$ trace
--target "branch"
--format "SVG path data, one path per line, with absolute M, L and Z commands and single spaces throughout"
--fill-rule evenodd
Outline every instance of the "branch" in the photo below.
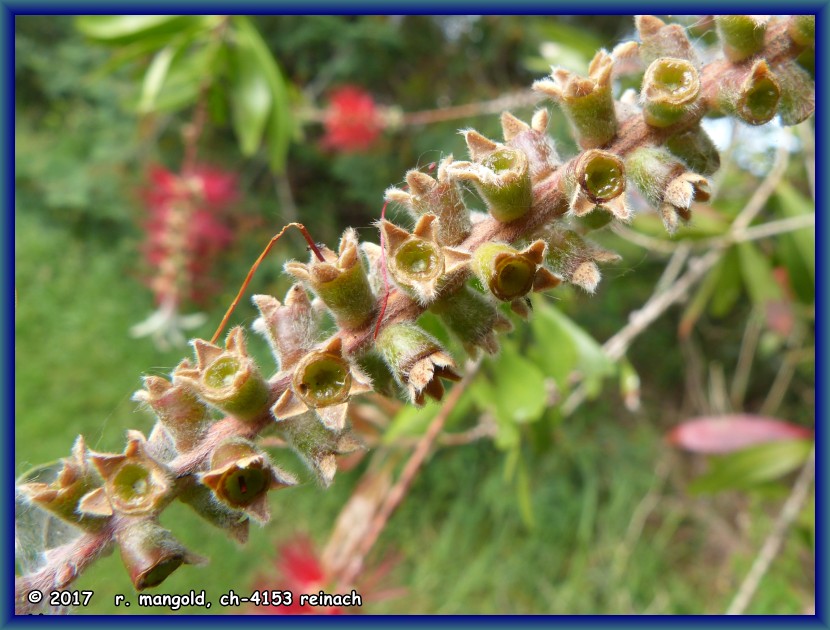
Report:
M 725 614 L 730 615 L 741 615 L 745 612 L 756 592 L 761 581 L 780 551 L 783 543 L 784 537 L 792 524 L 798 516 L 809 495 L 809 491 L 815 476 L 815 449 L 813 449 L 802 469 L 787 499 L 774 523 L 773 527 L 760 549 L 750 570 L 728 608 Z
M 470 364 L 463 379 L 451 391 L 415 448 L 405 465 L 396 483 L 389 489 L 359 545 L 340 577 L 340 590 L 346 590 L 352 585 L 362 569 L 366 557 L 385 527 L 390 517 L 404 499 L 418 472 L 442 430 L 446 421 L 479 368 L 481 361 L 478 360 Z

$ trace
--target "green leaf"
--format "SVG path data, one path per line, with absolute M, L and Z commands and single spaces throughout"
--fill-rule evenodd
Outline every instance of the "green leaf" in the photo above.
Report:
M 492 384 L 487 378 L 475 378 L 468 387 L 472 399 L 479 407 L 492 413 L 496 421 L 497 431 L 494 441 L 495 446 L 500 449 L 509 451 L 518 447 L 522 438 L 517 425 L 512 419 L 496 412 L 496 398 Z
M 678 326 L 678 333 L 681 338 L 686 338 L 691 333 L 700 317 L 706 309 L 707 305 L 713 296 L 724 269 L 724 262 L 722 259 L 718 264 L 713 267 L 706 275 L 696 290 L 686 307 L 684 311 Z
M 547 374 L 552 375 L 563 390 L 567 388 L 573 371 L 577 371 L 582 375 L 589 396 L 595 396 L 601 387 L 603 378 L 615 374 L 615 365 L 606 355 L 601 346 L 587 333 L 571 320 L 541 297 L 534 296 L 534 312 L 531 325 L 538 343 L 529 352 L 545 369 Z
M 171 61 L 164 81 L 154 99 L 152 111 L 167 112 L 177 111 L 191 105 L 197 101 L 203 87 L 212 82 L 213 73 L 217 70 L 214 60 L 219 49 L 218 43 L 190 50 L 185 54 L 176 54 Z
M 546 374 L 554 378 L 559 389 L 564 391 L 569 388 L 571 374 L 576 370 L 580 358 L 576 345 L 566 330 L 559 323 L 558 319 L 551 315 L 546 304 L 539 305 L 540 300 L 535 300 L 534 305 L 534 313 L 531 319 L 531 325 L 536 343 L 532 344 L 529 350 L 529 354 L 538 364 L 542 366 Z
M 268 148 L 271 169 L 276 172 L 282 171 L 285 165 L 291 136 L 291 110 L 286 85 L 281 71 L 276 61 L 259 33 L 250 21 L 245 16 L 234 16 L 233 23 L 236 28 L 237 36 L 246 39 L 251 48 L 252 55 L 256 57 L 257 62 L 262 73 L 269 85 L 273 102 L 273 106 L 268 123 Z
M 787 182 L 782 181 L 776 189 L 775 195 L 781 212 L 787 218 L 810 215 L 815 213 L 815 207 L 811 200 L 804 196 Z M 791 232 L 786 236 L 796 243 L 796 248 L 809 272 L 811 282 L 815 282 L 815 235 L 814 228 L 806 228 Z
M 767 258 L 763 256 L 756 246 L 749 242 L 744 242 L 737 245 L 740 260 L 741 270 L 747 290 L 754 304 L 764 307 L 768 302 L 784 299 L 781 290 L 774 278 Z
M 257 52 L 250 31 L 243 30 L 238 33 L 236 45 L 231 54 L 231 88 L 230 95 L 233 127 L 239 143 L 241 153 L 245 156 L 251 156 L 258 150 L 270 116 L 274 99 L 266 69 L 261 64 L 261 57 Z
M 146 113 L 152 111 L 154 107 L 156 99 L 166 79 L 171 63 L 177 52 L 177 48 L 171 46 L 167 46 L 157 53 L 151 62 L 144 77 L 138 108 L 139 112 Z
M 504 343 L 499 357 L 495 364 L 495 374 L 492 384 L 493 389 L 498 395 L 494 397 L 496 414 L 505 422 L 528 423 L 540 419 L 545 409 L 547 396 L 544 375 L 537 366 L 520 355 L 511 344 Z
M 103 43 L 120 45 L 137 41 L 143 38 L 174 34 L 189 28 L 211 28 L 217 26 L 223 16 L 177 15 L 87 15 L 76 18 L 75 23 L 77 29 L 85 36 Z
M 712 298 L 709 304 L 709 312 L 713 317 L 722 318 L 731 312 L 741 295 L 742 287 L 740 263 L 737 249 L 733 247 L 726 252 L 721 262 L 722 270 Z
M 532 491 L 530 481 L 530 476 L 527 469 L 527 465 L 524 459 L 520 457 L 518 462 L 518 466 L 516 484 L 516 493 L 520 514 L 523 522 L 527 529 L 531 530 L 535 529 L 536 524 L 532 500 Z
M 723 457 L 710 457 L 710 468 L 707 473 L 699 477 L 690 484 L 689 490 L 694 493 L 712 493 L 727 489 L 747 489 L 760 484 L 777 479 L 800 468 L 806 460 L 813 447 L 813 442 L 808 440 L 789 440 L 768 443 L 749 448 Z
M 420 408 L 409 406 L 404 407 L 395 415 L 383 436 L 383 443 L 390 444 L 401 437 L 412 436 L 419 436 L 423 434 L 429 424 L 440 408 L 441 404 L 435 401 L 430 401 L 424 407 Z

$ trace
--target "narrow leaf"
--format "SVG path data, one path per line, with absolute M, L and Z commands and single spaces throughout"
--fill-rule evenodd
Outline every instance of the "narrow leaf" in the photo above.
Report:
M 156 54 L 150 64 L 144 77 L 138 108 L 139 112 L 146 113 L 152 111 L 154 107 L 156 99 L 165 81 L 172 61 L 177 51 L 173 46 L 167 46 Z
M 737 245 L 740 259 L 742 273 L 747 290 L 753 302 L 757 305 L 763 307 L 769 302 L 783 299 L 783 295 L 777 283 L 775 282 L 769 262 L 761 253 L 756 246 L 748 242 L 744 242 Z
M 727 489 L 747 489 L 779 478 L 796 470 L 803 465 L 813 447 L 813 442 L 808 440 L 786 440 L 757 445 L 731 454 L 714 458 L 710 461 L 711 467 L 709 471 L 690 484 L 689 491 L 696 493 L 712 493 Z
M 231 99 L 233 127 L 240 146 L 241 153 L 246 156 L 252 156 L 259 147 L 270 116 L 273 103 L 273 94 L 267 74 L 256 51 L 256 45 L 252 40 L 250 31 L 243 30 L 238 33 L 237 44 L 232 53 Z
M 87 15 L 76 18 L 75 23 L 77 29 L 84 35 L 101 43 L 116 45 L 121 45 L 138 41 L 142 39 L 164 35 L 171 35 L 190 29 L 209 29 L 218 25 L 224 17 L 217 15 Z
M 290 141 L 291 129 L 291 113 L 287 90 L 283 76 L 277 63 L 260 34 L 249 20 L 243 16 L 234 16 L 234 24 L 238 32 L 248 39 L 252 52 L 256 56 L 260 69 L 267 80 L 270 88 L 273 101 L 273 106 L 268 124 L 268 149 L 271 169 L 276 172 L 283 171 Z
M 680 338 L 685 339 L 690 335 L 699 319 L 705 310 L 714 293 L 724 269 L 724 262 L 722 259 L 718 264 L 709 271 L 698 287 L 685 309 L 678 326 L 678 334 Z
M 495 398 L 496 413 L 505 421 L 521 423 L 533 422 L 541 418 L 545 408 L 547 398 L 544 375 L 537 366 L 520 355 L 511 344 L 504 344 L 501 355 L 495 365 L 495 375 L 493 379 L 493 388 L 498 394 Z

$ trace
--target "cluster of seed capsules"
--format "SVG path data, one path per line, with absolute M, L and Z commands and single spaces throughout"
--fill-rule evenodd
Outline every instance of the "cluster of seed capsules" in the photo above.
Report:
M 247 538 L 249 520 L 268 521 L 267 491 L 297 484 L 296 478 L 275 466 L 253 440 L 265 429 L 274 429 L 327 486 L 336 474 L 337 456 L 362 447 L 348 426 L 347 409 L 351 396 L 376 389 L 362 362 L 368 355 L 380 356 L 392 377 L 415 405 L 443 397 L 445 381 L 460 378 L 454 358 L 416 320 L 425 310 L 434 313 L 470 354 L 497 352 L 496 334 L 512 327 L 500 305 L 528 317 L 527 295 L 567 282 L 593 293 L 600 279 L 599 264 L 617 259 L 585 238 L 588 232 L 631 218 L 626 189 L 634 188 L 657 210 L 670 233 L 690 217 L 693 202 L 709 199 L 707 177 L 719 167 L 718 151 L 699 124 L 703 114 L 718 111 L 754 125 L 769 122 L 777 113 L 786 125 L 802 121 L 814 111 L 814 81 L 795 59 L 813 46 L 814 18 L 806 15 L 776 20 L 761 16 L 728 16 L 715 19 L 725 54 L 703 67 L 683 28 L 646 16 L 636 19 L 641 39 L 595 55 L 586 78 L 558 68 L 532 86 L 562 107 L 582 152 L 564 163 L 547 133 L 548 111 L 540 108 L 528 124 L 508 113 L 502 114 L 503 142 L 492 141 L 473 130 L 464 131 L 470 160 L 443 159 L 434 176 L 415 169 L 406 174 L 406 187 L 386 190 L 386 199 L 407 209 L 415 221 L 411 232 L 383 219 L 380 224 L 382 246 L 359 242 L 355 230 L 346 230 L 336 252 L 324 247 L 307 262 L 288 262 L 284 269 L 297 280 L 283 301 L 264 295 L 253 296 L 260 315 L 253 328 L 267 339 L 280 368 L 267 378 L 248 353 L 242 327 L 232 328 L 223 346 L 195 339 L 195 359 L 181 361 L 169 380 L 149 375 L 134 398 L 153 410 L 159 421 L 148 439 L 132 430 L 124 454 L 91 453 L 80 437 L 55 482 L 20 486 L 32 502 L 89 532 L 107 532 L 117 544 L 136 589 L 155 586 L 181 564 L 199 561 L 157 522 L 160 512 L 178 498 L 239 542 Z M 612 97 L 616 71 L 632 64 L 645 70 L 641 90 Z M 468 209 L 461 187 L 472 183 L 487 212 Z M 324 311 L 333 318 L 338 330 L 323 340 Z

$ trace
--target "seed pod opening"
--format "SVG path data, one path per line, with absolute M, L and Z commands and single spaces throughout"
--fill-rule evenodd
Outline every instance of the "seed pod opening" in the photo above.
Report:
M 695 105 L 700 93 L 700 82 L 698 73 L 694 66 L 686 60 L 673 58 L 660 58 L 651 63 L 644 76 L 641 94 L 644 101 L 644 114 L 647 124 L 656 127 L 667 127 L 677 123 L 694 114 Z
M 157 586 L 183 564 L 204 564 L 206 560 L 190 552 L 169 532 L 152 519 L 142 518 L 128 518 L 120 521 L 114 536 L 119 546 L 122 560 L 136 590 L 139 591 Z
M 311 408 L 333 405 L 344 401 L 348 398 L 352 383 L 352 379 L 348 363 L 341 357 L 326 352 L 315 352 L 306 356 L 295 370 L 293 380 L 294 389 L 306 405 Z
M 267 384 L 261 375 L 257 366 L 248 354 L 241 327 L 236 327 L 229 332 L 224 349 L 200 339 L 192 341 L 198 364 L 194 367 L 187 361 L 182 362 L 173 373 L 173 385 L 182 385 L 191 389 L 203 400 L 224 412 L 245 421 L 256 419 L 266 410 L 270 396 Z
M 466 130 L 465 136 L 471 156 L 476 162 L 455 162 L 447 168 L 451 177 L 472 181 L 483 200 L 487 203 L 490 214 L 498 220 L 506 223 L 520 218 L 529 212 L 532 202 L 532 190 L 528 158 L 524 152 L 491 141 L 472 130 Z
M 426 214 L 420 218 L 414 229 L 412 234 L 386 220 L 381 221 L 380 227 L 387 253 L 387 266 L 390 273 L 397 283 L 408 293 L 424 304 L 432 302 L 460 268 L 467 264 L 470 258 L 467 252 L 439 244 L 436 227 L 437 217 L 431 214 Z M 374 257 L 373 248 L 363 246 L 370 260 Z
M 345 427 L 348 402 L 351 396 L 372 390 L 371 380 L 352 362 L 343 356 L 341 338 L 333 337 L 320 350 L 308 353 L 295 367 L 291 380 L 291 386 L 285 390 L 270 410 L 274 418 L 280 421 L 314 410 L 322 423 L 331 430 L 341 430 Z
M 613 66 L 613 57 L 602 49 L 591 62 L 587 79 L 563 69 L 554 69 L 550 79 L 536 81 L 532 88 L 549 96 L 559 103 L 570 123 L 578 142 L 582 148 L 595 148 L 607 144 L 616 136 L 618 125 L 611 87 L 611 74 Z
M 746 123 L 752 125 L 762 125 L 770 121 L 776 114 L 781 96 L 781 86 L 765 60 L 758 60 L 753 65 L 750 71 L 741 84 L 736 87 L 727 83 L 721 87 L 720 96 L 721 107 L 728 112 L 732 113 Z
M 397 277 L 410 278 L 418 282 L 425 282 L 435 279 L 440 276 L 443 271 L 443 257 L 438 246 L 423 239 L 411 238 L 397 249 L 394 256 L 390 261 L 393 272 Z
M 525 295 L 533 289 L 538 270 L 544 256 L 545 246 L 544 241 L 536 241 L 527 248 L 521 251 L 502 243 L 484 243 L 477 248 L 473 255 L 472 269 L 485 287 L 498 299 L 504 301 L 512 301 Z
M 211 458 L 211 470 L 200 474 L 199 478 L 203 484 L 212 490 L 217 499 L 233 509 L 241 511 L 261 522 L 267 522 L 270 517 L 266 494 L 270 489 L 280 489 L 294 485 L 298 482 L 290 475 L 272 465 L 265 454 L 248 441 L 237 438 L 232 438 L 217 446 Z
M 104 480 L 104 492 L 113 510 L 121 514 L 134 515 L 150 515 L 159 513 L 172 499 L 173 479 L 169 470 L 150 456 L 146 449 L 146 439 L 139 431 L 128 431 L 128 443 L 123 454 L 119 455 L 101 454 L 93 454 L 90 459 Z

